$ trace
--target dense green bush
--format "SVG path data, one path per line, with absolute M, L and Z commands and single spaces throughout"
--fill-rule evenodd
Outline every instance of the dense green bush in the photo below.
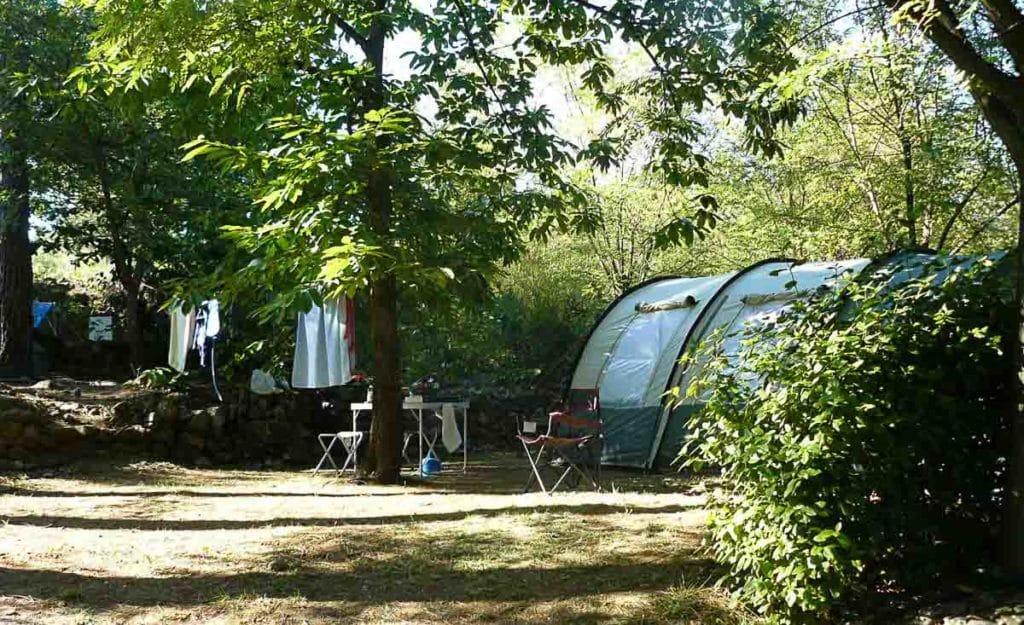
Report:
M 1010 356 L 1004 345 L 1012 320 L 1008 287 L 994 262 L 927 267 L 924 277 L 893 286 L 898 270 L 856 282 L 840 293 L 827 293 L 758 328 L 747 328 L 739 357 L 721 353 L 720 343 L 708 343 L 691 357 L 707 364 L 687 393 L 706 399 L 706 405 L 692 421 L 685 454 L 691 466 L 711 465 L 720 468 L 723 486 L 711 499 L 710 548 L 729 573 L 726 579 L 753 608 L 779 623 L 819 623 L 835 615 L 837 607 L 862 598 L 867 591 L 911 591 L 985 572 L 993 551 L 1005 458 L 1001 447 L 1011 405 Z

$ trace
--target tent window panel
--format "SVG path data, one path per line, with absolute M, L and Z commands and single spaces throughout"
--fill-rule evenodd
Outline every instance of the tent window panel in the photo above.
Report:
M 644 405 L 647 391 L 659 359 L 667 344 L 672 338 L 677 327 L 684 322 L 689 311 L 681 309 L 638 316 L 622 337 L 600 383 L 602 402 L 623 406 L 633 405 L 637 406 Z
M 646 381 L 653 366 L 653 362 L 646 358 L 616 358 L 610 363 L 600 389 L 602 405 L 612 407 L 638 407 L 642 405 L 646 389 Z
M 623 334 L 629 327 L 630 322 L 635 316 L 632 306 L 627 299 L 617 305 L 616 309 L 603 320 L 588 342 L 573 377 L 572 384 L 573 388 L 595 388 L 599 386 L 600 379 Z
M 623 333 L 628 330 L 637 314 L 635 309 L 637 304 L 644 301 L 658 301 L 678 293 L 682 286 L 693 279 L 675 279 L 656 282 L 631 293 L 615 304 L 591 335 L 580 358 L 572 377 L 572 388 L 594 388 L 599 387 L 610 360 L 623 338 Z
M 792 301 L 780 301 L 760 306 L 746 306 L 734 320 L 721 346 L 721 353 L 730 361 L 730 368 L 735 369 L 740 366 L 739 356 L 743 347 L 744 334 L 747 329 L 760 326 L 775 320 L 792 306 Z M 741 381 L 751 388 L 760 386 L 760 378 L 751 375 L 742 376 Z M 754 347 L 760 352 L 769 349 L 771 344 L 763 341 Z M 702 396 L 700 400 L 706 400 L 707 396 Z

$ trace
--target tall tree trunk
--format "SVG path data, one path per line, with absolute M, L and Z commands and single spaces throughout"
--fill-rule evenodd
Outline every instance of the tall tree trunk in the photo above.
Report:
M 120 284 L 125 296 L 125 325 L 126 337 L 129 347 L 130 368 L 134 374 L 144 366 L 145 355 L 143 336 L 141 288 L 141 274 L 138 265 L 133 270 L 133 255 L 125 236 L 129 218 L 128 209 L 123 206 L 124 198 L 115 203 L 111 181 L 111 177 L 106 154 L 98 137 L 93 136 L 90 128 L 86 125 L 83 130 L 93 143 L 93 150 L 103 201 L 105 227 L 111 242 L 111 256 L 117 280 Z
M 393 275 L 375 277 L 371 286 L 369 311 L 371 336 L 374 352 L 373 419 L 371 429 L 371 456 L 376 480 L 382 483 L 394 483 L 398 481 L 402 460 L 401 449 L 402 441 L 400 364 L 397 325 L 397 284 Z
M 900 140 L 902 155 L 902 163 L 904 171 L 905 213 L 905 218 L 908 235 L 908 243 L 911 248 L 918 246 L 917 225 L 917 213 L 915 203 L 915 198 L 913 178 L 913 161 L 912 142 L 900 122 Z
M 1012 377 L 1016 400 L 1011 419 L 1009 466 L 1005 484 L 1006 495 L 1003 512 L 1003 545 L 1001 563 L 1008 574 L 1017 579 L 1024 580 L 1024 106 L 1015 105 L 1013 97 L 1002 99 L 975 86 L 970 90 L 986 118 L 1007 149 L 1017 171 L 1018 231 L 1015 266 L 1016 330 L 1013 345 L 1013 366 Z
M 129 349 L 130 364 L 134 374 L 146 366 L 145 349 L 143 337 L 143 302 L 140 296 L 141 292 L 139 281 L 134 279 L 122 280 L 122 285 L 125 295 L 125 331 Z
M 1024 159 L 1016 162 L 1018 178 L 1018 236 L 1015 263 L 1016 328 L 1017 332 L 1013 348 L 1013 382 L 1016 396 L 1015 409 L 1011 416 L 1009 465 L 1006 481 L 1006 497 L 1003 514 L 1003 565 L 1011 575 L 1024 578 Z
M 32 328 L 32 253 L 29 240 L 30 190 L 29 168 L 25 152 L 16 141 L 4 141 L 0 132 L 0 377 L 27 376 L 32 375 L 31 358 Z
M 371 278 L 369 307 L 371 340 L 374 352 L 374 374 L 373 411 L 370 440 L 370 454 L 376 480 L 382 483 L 398 482 L 402 461 L 401 453 L 402 437 L 401 407 L 402 403 L 400 355 L 398 336 L 398 288 L 396 278 L 388 268 L 378 267 Z M 367 200 L 369 225 L 377 245 L 384 247 L 391 236 L 392 193 L 389 167 L 380 161 L 380 156 L 388 147 L 387 137 L 377 137 L 367 182 Z M 387 102 L 383 77 L 383 57 L 386 33 L 379 17 L 369 31 L 364 47 L 368 60 L 374 68 L 374 77 L 368 100 L 369 109 L 383 108 Z M 378 6 L 381 16 L 385 15 L 386 1 L 379 0 Z
M 967 87 L 989 124 L 1005 146 L 1016 167 L 1018 178 L 1018 232 L 1015 279 L 1017 323 L 1014 339 L 1012 382 L 1017 400 L 1011 415 L 1010 456 L 1005 488 L 1002 564 L 1008 574 L 1024 580 L 1024 187 L 1021 183 L 1024 179 L 1024 86 L 1019 77 L 1010 75 L 976 50 L 960 22 L 960 17 L 946 0 L 937 0 L 932 3 L 913 3 L 906 0 L 884 0 L 891 10 L 903 13 L 920 24 L 925 34 L 967 77 Z M 997 41 L 1013 59 L 1018 72 L 1024 67 L 1024 35 L 1018 25 L 1024 17 L 1013 2 L 983 2 L 988 19 L 997 35 Z

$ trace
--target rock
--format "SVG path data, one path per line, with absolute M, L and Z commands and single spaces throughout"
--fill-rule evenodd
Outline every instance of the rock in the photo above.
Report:
M 179 393 L 163 395 L 156 404 L 155 409 L 159 418 L 174 421 L 178 420 L 184 417 L 188 398 Z
M 112 422 L 117 425 L 125 425 L 137 422 L 136 402 L 131 400 L 127 400 L 115 404 L 112 409 Z
M 13 441 L 21 438 L 22 432 L 24 427 L 22 423 L 11 421 L 0 421 L 0 438 L 10 441 Z
M 219 434 L 223 429 L 225 425 L 227 417 L 226 411 L 223 406 L 216 406 L 207 410 L 210 416 L 210 421 L 211 429 Z
M 18 408 L 11 408 L 2 412 L 2 417 L 6 420 L 25 424 L 38 423 L 42 422 L 46 420 L 45 416 L 33 409 L 28 407 L 22 407 Z
M 269 443 L 276 448 L 284 448 L 298 434 L 295 424 L 279 421 L 275 421 L 270 424 L 269 431 Z
M 115 442 L 120 446 L 127 448 L 133 448 L 142 446 L 149 433 L 142 425 L 133 425 L 120 429 L 115 436 Z
M 30 386 L 31 389 L 38 390 L 50 390 L 53 386 L 53 381 L 49 379 L 43 379 Z
M 40 437 L 39 429 L 36 425 L 30 424 L 24 426 L 20 437 L 23 445 L 27 445 L 31 443 L 35 443 Z
M 188 431 L 192 433 L 202 434 L 205 433 L 211 429 L 212 421 L 210 414 L 205 410 L 201 409 L 191 411 L 189 416 Z
M 86 430 L 85 426 L 73 426 L 71 427 L 55 427 L 47 438 L 52 442 L 54 447 L 63 447 L 77 444 L 80 440 L 86 436 Z
M 173 425 L 165 421 L 159 421 L 150 431 L 150 435 L 154 441 L 168 445 L 174 441 L 176 437 L 176 433 Z
M 265 421 L 249 421 L 242 424 L 241 430 L 244 437 L 255 443 L 261 445 L 265 443 L 269 435 L 269 424 Z

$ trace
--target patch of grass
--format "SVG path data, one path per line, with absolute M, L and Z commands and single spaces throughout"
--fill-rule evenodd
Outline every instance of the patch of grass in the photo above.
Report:
M 654 594 L 646 605 L 635 613 L 615 621 L 616 625 L 758 625 L 759 619 L 722 589 L 704 586 L 678 586 Z
M 58 593 L 57 598 L 61 603 L 72 605 L 85 603 L 88 599 L 80 589 L 72 588 L 62 590 Z
M 526 467 L 522 459 L 497 455 L 471 467 L 467 475 L 451 472 L 436 480 L 405 487 L 357 485 L 340 480 L 313 479 L 306 473 L 183 469 L 164 465 L 101 472 L 95 479 L 88 473 L 18 482 L 0 496 L 0 564 L 0 609 L 20 596 L 34 597 L 28 608 L 33 622 L 74 623 L 88 609 L 91 623 L 392 623 L 459 625 L 465 623 L 661 624 L 708 616 L 699 623 L 733 625 L 714 591 L 695 587 L 689 600 L 680 589 L 680 578 L 696 579 L 706 574 L 708 562 L 696 553 L 703 521 L 702 499 L 667 492 L 652 477 L 624 473 L 616 476 L 617 492 L 520 495 Z

